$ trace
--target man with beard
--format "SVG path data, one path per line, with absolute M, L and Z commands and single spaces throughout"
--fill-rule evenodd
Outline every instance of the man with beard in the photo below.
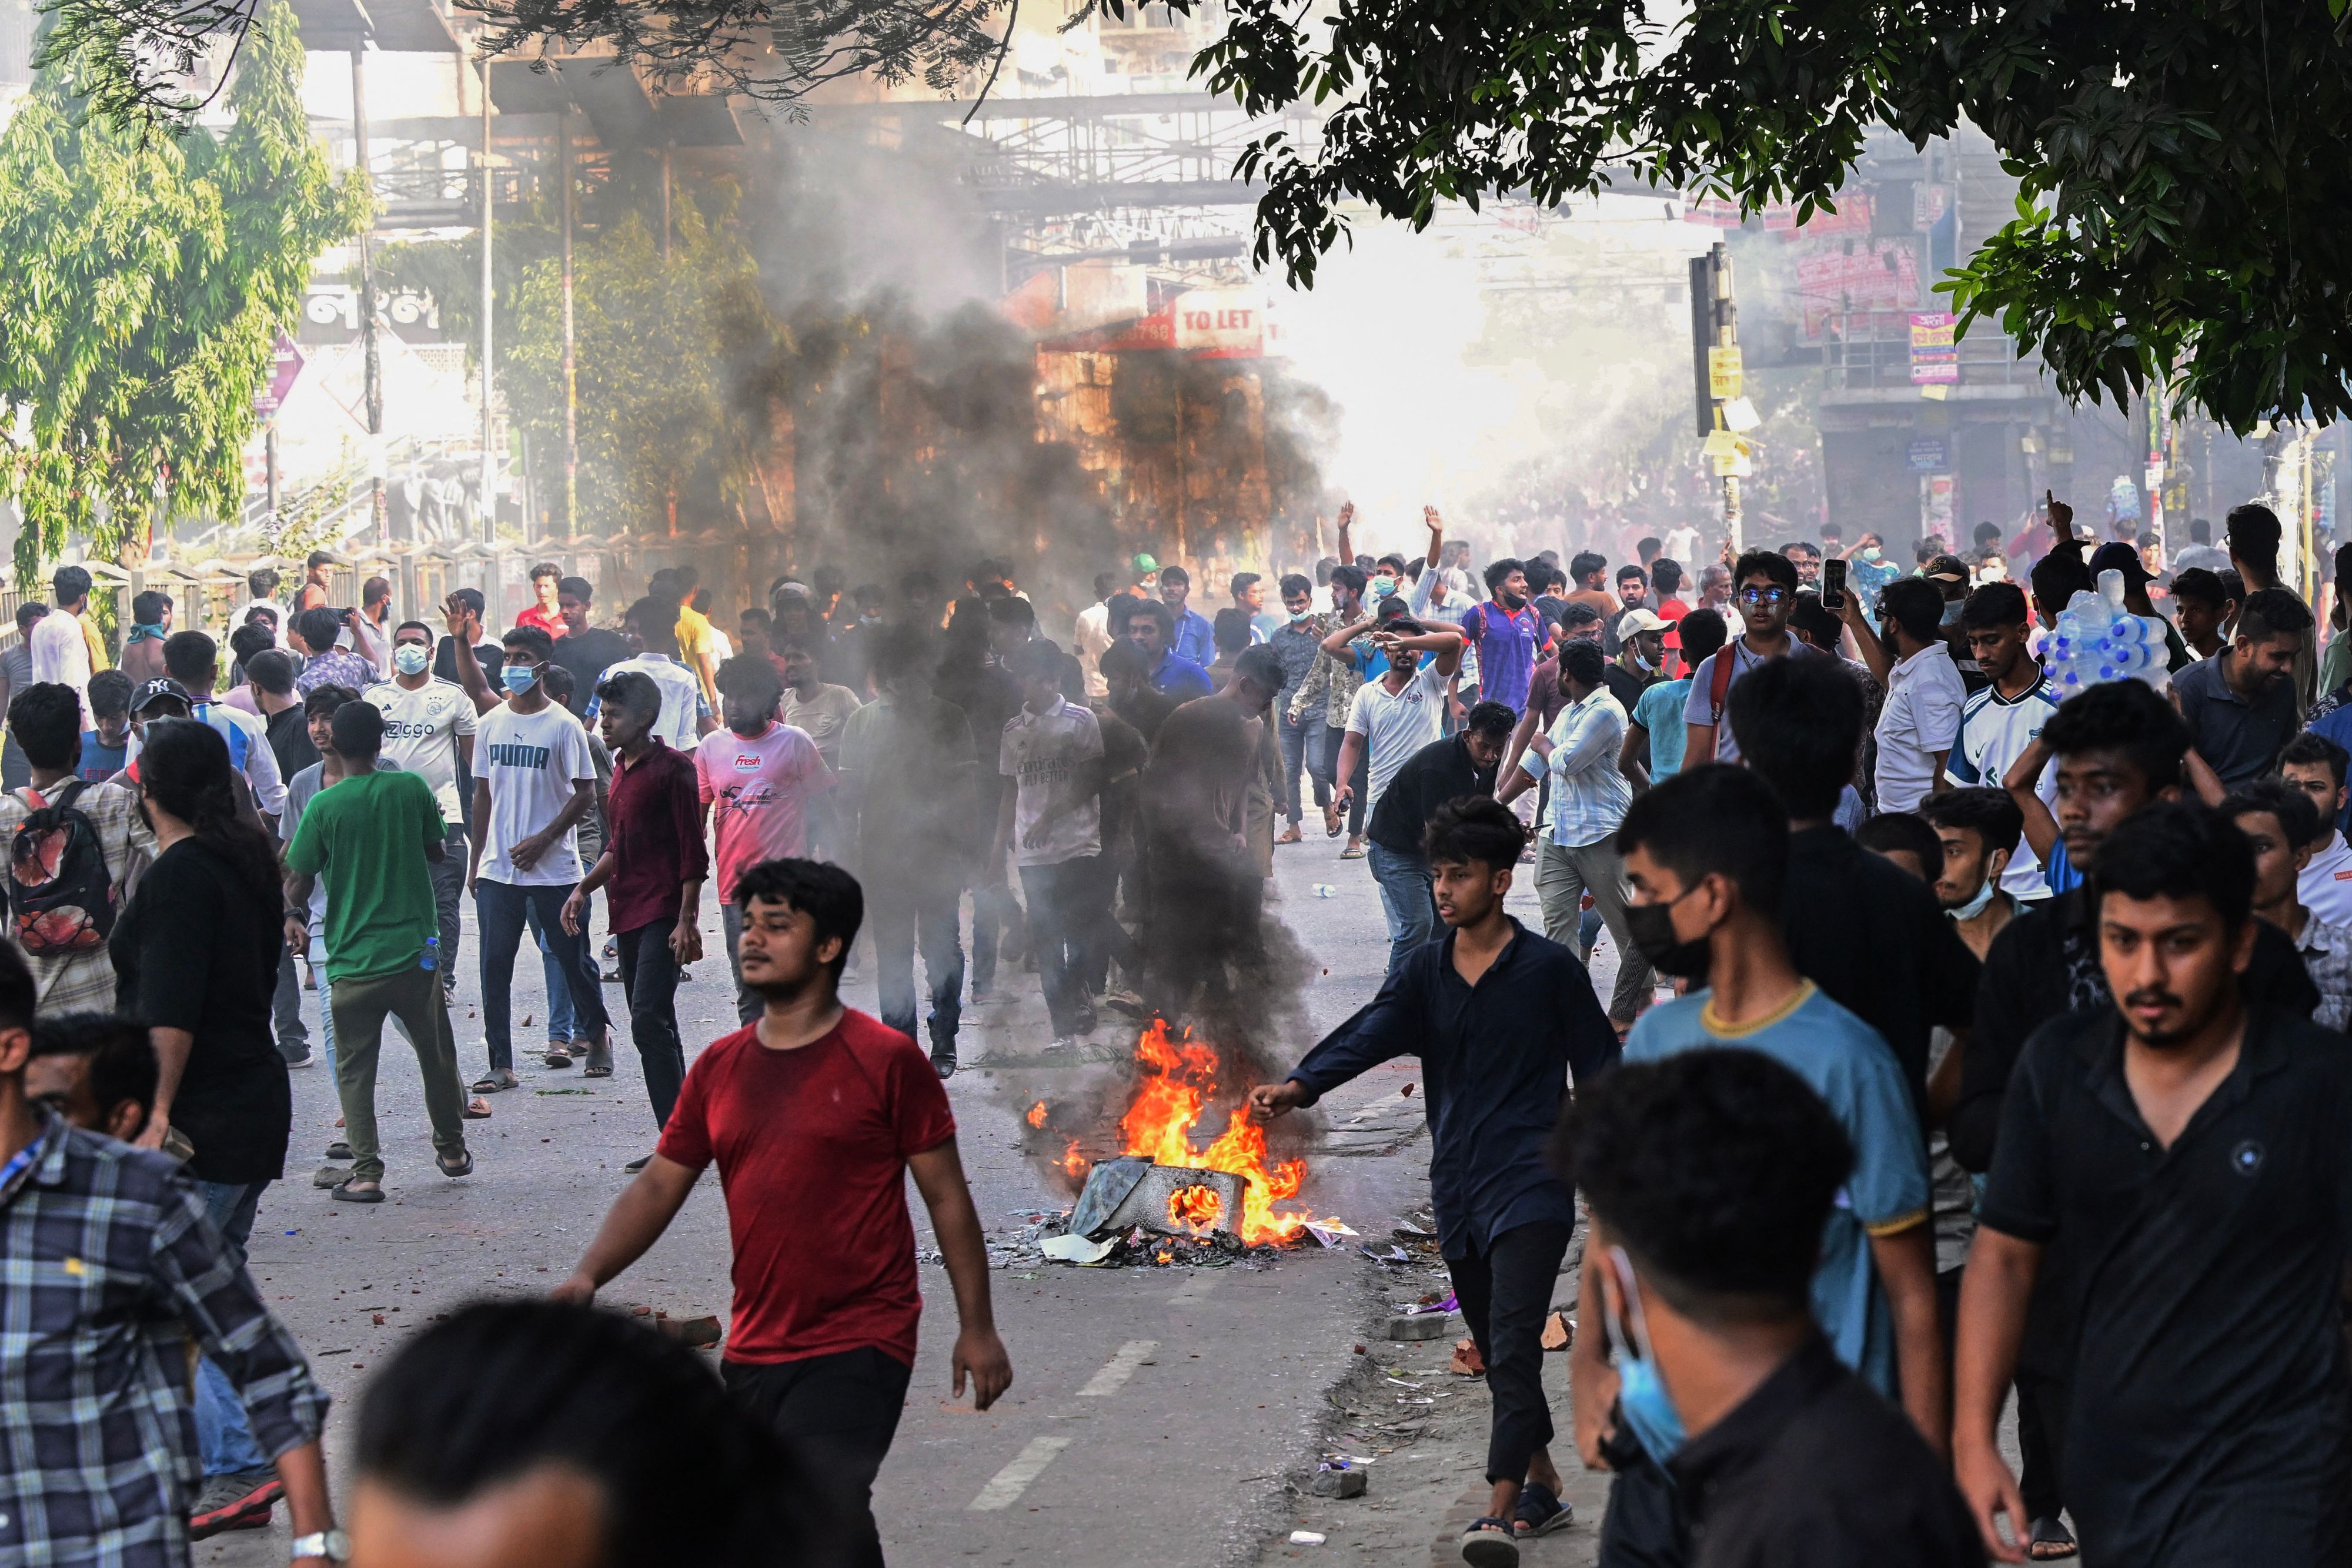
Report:
M 2292 675 L 2314 617 L 2290 591 L 2272 586 L 2249 594 L 2240 612 L 2231 643 L 2217 657 L 2198 662 L 2173 676 L 2172 688 L 2196 751 L 2228 789 L 2241 789 L 2273 772 L 2282 748 L 2300 727 L 2299 706 Z
M 1162 724 L 1181 704 L 1152 687 L 1150 682 L 1150 664 L 1143 652 L 1131 642 L 1122 638 L 1106 648 L 1098 664 L 1106 683 L 1108 706 L 1148 744 L 1156 737 Z
M 2341 1561 L 2352 1472 L 2352 1396 L 2342 1330 L 2342 1291 L 2352 1219 L 2352 1065 L 2340 1037 L 2253 993 L 2245 982 L 2263 925 L 2252 915 L 2255 866 L 2243 833 L 2200 803 L 2163 802 L 2115 827 L 2093 874 L 2099 965 L 2111 1002 L 2051 1021 L 2026 1044 L 2005 1109 L 1958 1313 L 1955 1472 L 1990 1555 L 2022 1561 L 2028 1509 L 1996 1445 L 2000 1403 L 2021 1362 L 2058 1347 L 2065 1364 L 2060 1466 L 2086 1562 L 2142 1564 L 2316 1563 Z
M 1541 616 L 1529 602 L 1528 584 L 1522 562 L 1507 558 L 1490 563 L 1485 576 L 1492 601 L 1475 605 L 1461 617 L 1462 637 L 1478 660 L 1480 700 L 1501 703 L 1517 716 L 1527 707 L 1530 683 L 1539 650 L 1549 643 Z
M 1219 993 L 1227 958 L 1246 964 L 1257 956 L 1263 880 L 1247 839 L 1249 791 L 1261 772 L 1265 726 L 1262 716 L 1282 683 L 1282 665 L 1273 651 L 1260 644 L 1244 651 L 1236 661 L 1234 678 L 1222 693 L 1184 704 L 1169 716 L 1153 744 L 1143 783 L 1149 907 L 1142 946 L 1150 983 L 1149 998 L 1164 1017 L 1177 1018 L 1202 986 Z

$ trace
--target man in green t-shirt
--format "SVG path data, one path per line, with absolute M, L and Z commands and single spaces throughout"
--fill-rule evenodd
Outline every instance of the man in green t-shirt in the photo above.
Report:
M 387 1013 L 400 1020 L 418 1057 L 438 1168 L 452 1179 L 470 1174 L 474 1166 L 461 1130 L 464 1104 L 446 1005 L 438 983 L 438 921 L 428 864 L 444 853 L 446 825 L 433 791 L 418 773 L 378 769 L 384 725 L 381 710 L 365 702 L 349 702 L 333 712 L 332 744 L 343 761 L 344 778 L 312 799 L 285 854 L 289 873 L 288 943 L 298 954 L 308 950 L 307 910 L 314 879 L 326 873 L 325 957 L 337 1047 L 336 1076 L 354 1161 L 351 1177 L 331 1190 L 337 1200 L 368 1203 L 383 1201 L 382 1172 L 374 1110 L 374 1086 L 382 1027 Z

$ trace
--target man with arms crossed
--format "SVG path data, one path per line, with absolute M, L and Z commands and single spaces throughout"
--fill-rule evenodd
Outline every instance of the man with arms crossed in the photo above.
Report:
M 987 1410 L 1013 1382 L 1011 1360 L 993 1325 L 985 1242 L 957 1151 L 953 1116 L 937 1074 L 909 1037 L 840 1003 L 838 978 L 863 918 L 863 893 L 840 867 L 804 860 L 774 860 L 749 868 L 737 884 L 744 913 L 738 957 L 743 978 L 764 1000 L 759 1020 L 711 1044 L 695 1060 L 652 1161 L 623 1193 L 559 1297 L 584 1303 L 660 1239 L 708 1166 L 718 1163 L 727 1205 L 737 1291 L 721 1372 L 728 1387 L 779 1435 L 844 1520 L 847 1537 L 810 1560 L 879 1568 L 883 1560 L 869 1499 L 908 1396 L 920 1312 L 913 1230 L 903 1191 L 908 1172 L 925 1199 L 962 1322 L 950 1358 L 954 1394 L 971 1377 L 976 1409 Z

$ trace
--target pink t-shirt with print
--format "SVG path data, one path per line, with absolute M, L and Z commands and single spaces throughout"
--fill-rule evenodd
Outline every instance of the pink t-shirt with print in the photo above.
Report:
M 735 884 L 744 869 L 767 860 L 807 854 L 807 808 L 813 799 L 834 787 L 835 780 L 807 733 L 796 727 L 773 722 L 763 735 L 749 739 L 723 727 L 703 737 L 694 752 L 701 800 L 711 807 L 715 839 L 714 861 L 721 903 L 733 903 Z

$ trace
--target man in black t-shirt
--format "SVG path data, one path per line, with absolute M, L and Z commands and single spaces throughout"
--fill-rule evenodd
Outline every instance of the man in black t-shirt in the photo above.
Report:
M 1370 819 L 1367 836 L 1376 852 L 1370 862 L 1379 886 L 1391 946 L 1387 972 L 1392 975 L 1412 951 L 1440 934 L 1432 871 L 1423 847 L 1429 822 L 1441 806 L 1465 796 L 1492 795 L 1498 765 L 1517 718 L 1510 708 L 1499 702 L 1481 701 L 1469 709 L 1461 733 L 1429 743 L 1405 760 L 1391 779 Z
M 632 657 L 635 651 L 619 632 L 592 626 L 591 618 L 594 598 L 593 586 L 580 577 L 563 577 L 558 582 L 558 605 L 567 631 L 554 643 L 553 662 L 572 672 L 574 685 L 565 705 L 577 715 L 583 715 L 607 667 Z
M 1665 1450 L 1678 1511 L 1691 1530 L 1693 1568 L 1743 1568 L 1769 1563 L 1901 1563 L 1909 1568 L 1980 1568 L 1984 1552 L 1944 1466 L 1906 1416 L 1840 1361 L 1812 1319 L 1811 1289 L 1823 1227 L 1853 1165 L 1853 1149 L 1836 1118 L 1797 1074 L 1761 1052 L 1724 1049 L 1621 1066 L 1578 1091 L 1553 1147 L 1553 1166 L 1580 1187 L 1591 1215 L 1582 1333 L 1605 1334 L 1618 1359 L 1614 1423 Z M 1473 1563 L 1517 1561 L 1507 1540 L 1481 1540 L 1475 1529 L 1463 1552 Z M 1596 1469 L 1608 1462 L 1604 1448 L 1585 1456 Z
M 2342 1329 L 2342 1283 L 2352 1246 L 2352 1059 L 2341 1037 L 2256 997 L 2242 982 L 2256 936 L 2252 847 L 2226 817 L 2201 803 L 2163 802 L 2134 814 L 2106 837 L 2092 884 L 2108 1006 L 2056 1018 L 2029 1040 L 2011 1082 L 1958 1312 L 1955 1470 L 1988 1548 L 2010 1556 L 1996 1521 L 2021 1537 L 2027 1511 L 1996 1443 L 2001 1399 L 2021 1365 L 2038 1363 L 2063 1386 L 2059 1465 L 2086 1562 L 2142 1565 L 2341 1563 L 2352 1514 L 2352 1393 Z

